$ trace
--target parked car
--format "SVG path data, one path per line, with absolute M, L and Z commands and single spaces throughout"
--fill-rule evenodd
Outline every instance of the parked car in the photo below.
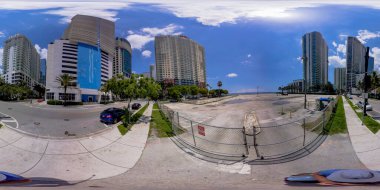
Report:
M 132 104 L 132 109 L 135 110 L 139 109 L 141 106 L 141 104 L 139 103 L 136 103 Z
M 367 102 L 366 106 L 366 110 L 368 111 L 372 111 L 372 106 Z M 359 108 L 363 109 L 363 104 L 365 104 L 361 101 L 357 101 L 359 102 L 356 104 Z
M 100 113 L 100 121 L 106 123 L 116 123 L 121 120 L 121 118 L 125 113 L 126 112 L 122 109 L 118 108 L 109 108 Z

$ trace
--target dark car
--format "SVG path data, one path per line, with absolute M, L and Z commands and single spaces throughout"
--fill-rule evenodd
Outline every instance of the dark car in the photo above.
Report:
M 132 109 L 135 110 L 139 109 L 141 106 L 141 104 L 139 103 L 135 103 L 132 105 Z
M 126 114 L 124 113 L 126 112 L 122 109 L 118 108 L 109 108 L 100 113 L 100 118 L 101 122 L 108 123 L 116 123 L 121 120 L 122 115 Z

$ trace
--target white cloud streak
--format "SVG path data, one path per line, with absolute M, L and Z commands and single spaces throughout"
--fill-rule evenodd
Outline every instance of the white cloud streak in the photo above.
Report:
M 295 0 L 291 1 L 269 0 L 264 1 L 262 0 L 237 0 L 233 1 L 229 0 L 194 0 L 190 1 L 184 0 L 167 0 L 163 1 L 151 0 L 135 0 L 110 2 L 103 0 L 93 0 L 89 1 L 81 0 L 76 1 L 68 0 L 38 0 L 33 2 L 24 0 L 6 0 L 1 2 L 0 9 L 11 10 L 43 10 L 45 14 L 51 14 L 58 15 L 63 17 L 62 21 L 67 23 L 74 14 L 87 14 L 115 21 L 117 18 L 117 11 L 127 8 L 136 3 L 143 3 L 150 4 L 163 10 L 166 10 L 181 18 L 194 18 L 199 22 L 205 25 L 214 26 L 218 26 L 223 23 L 234 23 L 238 20 L 244 19 L 249 20 L 257 18 L 282 18 L 298 16 L 291 12 L 298 8 L 306 8 L 317 7 L 325 5 L 342 5 L 359 6 L 380 9 L 380 1 L 366 0 L 356 1 L 358 0 L 337 0 L 333 1 L 327 0 Z M 44 10 L 45 9 L 55 9 L 53 10 Z
M 335 68 L 341 67 L 345 67 L 346 65 L 346 59 L 339 57 L 341 56 L 335 55 L 334 56 L 330 56 L 328 57 L 329 61 L 329 65 L 333 66 Z
M 234 73 L 230 73 L 225 76 L 229 78 L 234 78 L 238 76 L 238 74 Z
M 146 58 L 152 57 L 151 56 L 152 52 L 148 50 L 144 50 L 142 53 L 142 56 Z
M 376 38 L 379 38 L 380 36 L 380 32 L 373 32 L 366 30 L 359 30 L 358 32 L 357 39 L 363 43 L 364 44 L 368 42 L 366 41 L 372 39 Z
M 153 28 L 148 27 L 140 29 L 140 31 L 128 31 L 129 35 L 125 38 L 131 43 L 132 48 L 135 49 L 141 50 L 146 44 L 154 40 L 154 37 L 158 35 L 179 35 L 183 33 L 177 30 L 179 30 L 183 29 L 183 26 L 178 25 L 174 24 L 170 24 L 162 28 L 152 27 Z
M 41 59 L 46 59 L 47 58 L 47 54 L 48 50 L 46 48 L 42 48 L 37 44 L 35 44 L 35 48 L 39 54 Z

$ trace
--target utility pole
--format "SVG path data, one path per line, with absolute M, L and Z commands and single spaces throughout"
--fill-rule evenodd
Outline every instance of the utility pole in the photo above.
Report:
M 363 111 L 363 116 L 367 116 L 366 107 L 368 100 L 367 90 L 368 86 L 367 84 L 369 81 L 367 78 L 368 65 L 369 57 L 369 47 L 366 48 L 365 61 L 365 65 L 364 82 L 364 92 L 363 96 L 364 100 Z

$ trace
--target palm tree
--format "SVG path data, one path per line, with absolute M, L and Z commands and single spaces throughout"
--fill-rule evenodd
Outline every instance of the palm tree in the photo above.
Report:
M 221 96 L 221 92 L 220 88 L 222 87 L 222 81 L 218 81 L 217 84 L 217 85 L 219 89 L 219 98 Z
M 66 105 L 67 93 L 67 88 L 70 86 L 72 86 L 72 82 L 74 79 L 75 78 L 68 74 L 62 74 L 56 78 L 56 82 L 59 83 L 62 88 L 64 88 L 64 106 Z

